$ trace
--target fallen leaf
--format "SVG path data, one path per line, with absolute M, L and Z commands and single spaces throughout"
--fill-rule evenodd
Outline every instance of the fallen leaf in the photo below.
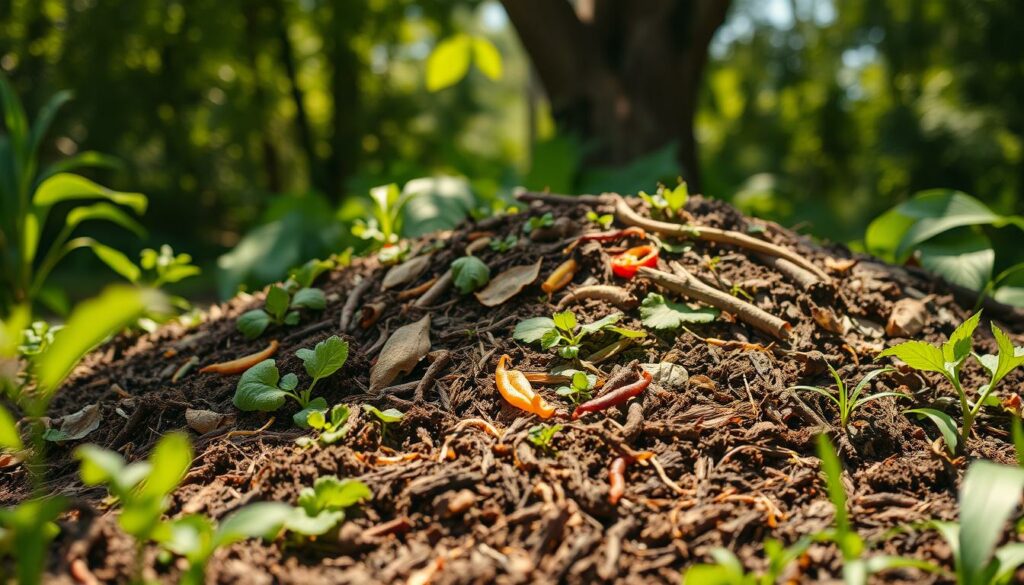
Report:
M 513 297 L 535 281 L 539 276 L 542 260 L 538 259 L 534 264 L 513 267 L 495 276 L 485 288 L 475 293 L 475 295 L 479 302 L 485 306 L 490 307 L 501 305 Z
M 60 429 L 46 429 L 44 436 L 45 440 L 57 442 L 75 440 L 83 438 L 98 428 L 102 417 L 98 406 L 93 404 L 86 406 L 77 412 L 62 418 Z
M 412 370 L 416 365 L 430 350 L 430 316 L 427 315 L 420 320 L 397 329 L 388 339 L 384 345 L 377 361 L 371 369 L 370 376 L 370 392 L 375 391 L 385 387 L 399 376 Z
M 905 298 L 896 302 L 885 328 L 885 332 L 891 337 L 911 338 L 917 335 L 923 328 L 927 320 L 927 309 L 924 303 L 915 299 Z
M 839 273 L 844 273 L 849 271 L 858 261 L 852 258 L 848 259 L 841 259 L 830 257 L 825 257 L 825 265 L 828 270 Z
M 844 323 L 839 320 L 831 309 L 811 306 L 812 317 L 819 326 L 827 331 L 840 335 L 846 334 L 846 327 Z
M 415 280 L 428 268 L 431 262 L 431 255 L 427 254 L 413 258 L 399 265 L 392 267 L 385 276 L 382 282 L 382 290 L 387 290 L 396 286 L 402 285 Z
M 682 366 L 668 362 L 640 364 L 640 368 L 652 375 L 652 381 L 665 389 L 678 390 L 684 389 L 689 378 L 687 370 Z
M 200 434 L 205 434 L 231 424 L 234 420 L 234 416 L 215 412 L 208 410 L 187 408 L 185 414 L 186 421 L 188 426 Z

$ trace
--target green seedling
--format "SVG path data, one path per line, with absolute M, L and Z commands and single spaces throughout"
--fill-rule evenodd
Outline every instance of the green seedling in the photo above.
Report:
M 313 349 L 303 348 L 298 350 L 295 355 L 302 360 L 305 370 L 311 380 L 308 386 L 302 390 L 298 390 L 299 381 L 297 376 L 293 373 L 286 374 L 282 377 L 273 359 L 264 360 L 244 372 L 238 382 L 233 400 L 235 406 L 244 411 L 259 411 L 270 412 L 278 410 L 290 398 L 298 403 L 301 410 L 293 416 L 294 423 L 301 428 L 309 428 L 308 419 L 313 411 L 327 411 L 328 405 L 323 397 L 312 398 L 312 392 L 319 381 L 332 375 L 345 365 L 349 350 L 348 344 L 335 335 L 317 344 Z
M 404 416 L 402 412 L 394 408 L 390 408 L 382 411 L 373 406 L 365 403 L 363 407 L 365 411 L 371 414 L 378 419 L 381 424 L 381 442 L 383 443 L 386 439 L 390 424 L 399 422 Z
M 293 532 L 307 536 L 321 536 L 344 520 L 346 509 L 365 501 L 372 499 L 373 495 L 369 488 L 361 481 L 349 479 L 339 479 L 334 476 L 323 476 L 316 479 L 312 487 L 306 487 L 300 493 L 298 501 L 299 507 L 296 512 L 288 521 L 287 528 Z
M 393 251 L 388 255 L 397 260 L 400 254 L 396 253 L 402 247 L 396 246 L 403 232 L 403 217 L 402 212 L 405 206 L 412 197 L 411 193 L 403 193 L 395 183 L 376 187 L 370 189 L 370 197 L 372 204 L 372 215 L 368 220 L 356 219 L 352 228 L 353 235 L 371 242 L 374 248 L 394 247 Z
M 650 205 L 654 214 L 666 218 L 678 218 L 686 203 L 689 195 L 687 184 L 680 180 L 678 185 L 674 188 L 670 189 L 663 185 L 659 185 L 657 190 L 653 196 L 642 191 L 638 193 L 639 197 Z
M 879 353 L 878 358 L 889 356 L 898 358 L 914 369 L 925 372 L 935 372 L 941 374 L 955 390 L 959 400 L 963 422 L 958 441 L 962 448 L 966 445 L 973 423 L 981 409 L 1006 375 L 1024 363 L 1024 348 L 1015 348 L 1008 336 L 993 323 L 991 328 L 998 347 L 997 355 L 978 355 L 972 353 L 972 337 L 982 314 L 978 312 L 958 327 L 944 344 L 937 346 L 921 341 L 908 341 L 889 348 Z M 973 355 L 990 375 L 989 382 L 977 389 L 978 399 L 972 403 L 969 399 L 960 379 L 960 372 L 967 359 Z M 957 449 L 956 445 L 951 445 L 948 428 L 953 420 L 937 409 L 923 408 L 909 411 L 927 416 L 938 424 L 947 442 L 947 447 L 954 453 Z
M 764 551 L 768 561 L 768 568 L 762 572 L 748 572 L 735 554 L 725 548 L 715 548 L 710 553 L 715 562 L 714 564 L 700 564 L 689 567 L 683 577 L 683 585 L 773 585 L 779 582 L 790 565 L 806 552 L 812 542 L 810 538 L 804 536 L 789 547 L 784 547 L 778 540 L 768 539 L 764 542 Z
M 46 554 L 52 542 L 60 532 L 56 520 L 67 506 L 66 500 L 60 496 L 35 498 L 24 501 L 16 506 L 0 509 L 0 555 L 13 559 L 15 571 L 16 583 L 24 585 L 34 585 L 41 582 L 46 560 Z
M 518 242 L 518 236 L 511 234 L 502 239 L 503 238 L 493 238 L 488 246 L 494 251 L 499 252 L 506 252 L 515 247 Z
M 837 391 L 821 387 L 801 385 L 792 386 L 788 389 L 813 392 L 825 397 L 836 405 L 840 421 L 840 425 L 844 432 L 849 432 L 849 425 L 854 414 L 862 406 L 875 400 L 886 397 L 910 398 L 904 394 L 896 392 L 880 392 L 861 396 L 872 380 L 883 374 L 893 371 L 892 368 L 884 368 L 872 371 L 864 376 L 851 392 L 841 379 L 838 373 L 831 365 L 827 365 L 830 372 L 836 383 Z
M 468 294 L 485 286 L 490 280 L 490 269 L 483 261 L 473 256 L 464 256 L 453 261 L 451 265 L 452 277 L 455 287 L 464 295 Z
M 524 234 L 528 234 L 536 230 L 554 225 L 554 217 L 552 213 L 548 212 L 540 216 L 530 217 L 524 224 L 522 229 Z
M 348 265 L 346 263 L 333 257 L 326 259 L 313 259 L 308 261 L 302 265 L 289 271 L 289 278 L 286 284 L 286 288 L 295 287 L 299 289 L 310 288 L 321 275 L 339 265 Z M 351 254 L 351 248 L 347 250 Z
M 679 329 L 689 324 L 699 324 L 713 322 L 721 312 L 717 309 L 705 307 L 694 309 L 683 303 L 668 301 L 663 295 L 651 292 L 647 294 L 640 306 L 641 321 L 644 326 L 658 330 L 674 330 Z
M 614 221 L 614 215 L 610 214 L 599 214 L 593 211 L 588 211 L 586 215 L 587 220 L 599 226 L 604 229 L 609 229 Z
M 159 251 L 147 248 L 140 253 L 140 279 L 137 281 L 153 288 L 160 288 L 168 284 L 172 284 L 201 273 L 200 268 L 192 264 L 192 258 L 189 254 L 183 253 L 175 254 L 172 248 L 166 244 L 161 247 Z
M 59 331 L 62 327 L 59 325 L 52 325 L 46 321 L 34 321 L 31 325 L 22 331 L 21 342 L 18 348 L 18 355 L 29 358 L 39 355 L 45 351 L 53 341 L 55 333 Z
M 347 424 L 350 414 L 350 408 L 344 404 L 338 404 L 331 408 L 329 415 L 324 410 L 314 409 L 307 409 L 302 412 L 306 412 L 305 426 L 319 432 L 315 440 L 322 445 L 330 445 L 345 437 L 349 429 Z M 301 437 L 295 441 L 302 446 L 312 445 L 312 439 L 308 437 Z
M 623 317 L 623 313 L 614 313 L 591 323 L 580 325 L 574 313 L 569 311 L 552 314 L 552 318 L 540 317 L 524 320 L 517 325 L 514 332 L 514 338 L 525 343 L 539 343 L 544 350 L 556 348 L 559 356 L 568 359 L 574 359 L 578 357 L 581 345 L 586 337 L 604 331 L 614 332 L 626 338 L 642 338 L 646 333 L 625 328 L 616 325 Z
M 548 455 L 553 455 L 556 451 L 553 445 L 553 441 L 555 437 L 562 429 L 564 425 L 558 424 L 548 425 L 542 424 L 533 426 L 529 429 L 527 437 L 537 450 Z
M 120 527 L 136 540 L 135 577 L 140 576 L 143 545 L 154 537 L 169 504 L 168 495 L 179 485 L 192 463 L 192 450 L 187 436 L 181 433 L 169 433 L 159 440 L 147 460 L 126 464 L 120 454 L 94 445 L 84 445 L 76 449 L 75 455 L 81 462 L 80 474 L 83 483 L 88 486 L 105 485 L 111 496 L 119 502 L 121 510 L 118 520 Z
M 323 291 L 317 288 L 299 288 L 295 282 L 290 280 L 284 287 L 275 285 L 269 289 L 262 309 L 251 310 L 241 315 L 236 322 L 237 329 L 248 339 L 258 338 L 272 324 L 293 326 L 298 324 L 300 320 L 300 310 L 305 309 L 317 311 L 323 310 L 326 306 L 326 299 Z M 294 285 L 293 290 L 289 290 L 289 285 Z
M 566 386 L 562 386 L 556 389 L 556 394 L 563 397 L 569 398 L 574 405 L 592 399 L 592 391 L 597 381 L 597 376 L 576 370 L 565 370 L 562 374 L 571 376 L 570 384 Z

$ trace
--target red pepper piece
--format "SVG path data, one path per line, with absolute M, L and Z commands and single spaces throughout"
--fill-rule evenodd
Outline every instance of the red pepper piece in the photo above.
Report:
M 659 251 L 657 247 L 648 245 L 643 245 L 628 250 L 611 258 L 610 262 L 613 273 L 618 276 L 626 278 L 632 278 L 636 273 L 639 267 L 656 267 L 659 256 Z
M 572 419 L 576 420 L 584 414 L 599 411 L 622 404 L 643 392 L 650 384 L 653 377 L 648 371 L 642 371 L 640 379 L 635 382 L 610 390 L 604 394 L 589 401 L 583 403 L 576 407 L 572 415 Z

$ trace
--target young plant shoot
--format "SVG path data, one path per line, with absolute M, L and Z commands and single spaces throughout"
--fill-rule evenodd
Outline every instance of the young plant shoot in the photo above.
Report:
M 588 324 L 578 324 L 575 314 L 571 311 L 555 313 L 552 317 L 538 317 L 525 320 L 517 325 L 514 332 L 514 338 L 525 343 L 539 343 L 544 350 L 556 348 L 559 356 L 568 359 L 576 359 L 579 355 L 582 343 L 587 337 L 603 331 L 614 332 L 625 338 L 636 338 L 645 336 L 645 332 L 628 329 L 616 325 L 623 317 L 623 313 L 614 313 Z
M 254 339 L 260 336 L 271 324 L 293 326 L 299 324 L 301 308 L 321 312 L 326 306 L 326 299 L 322 290 L 315 288 L 298 288 L 294 281 L 290 280 L 284 287 L 275 285 L 269 289 L 262 309 L 251 310 L 241 315 L 236 322 L 237 329 L 248 339 Z
M 880 392 L 863 396 L 864 391 L 873 380 L 883 374 L 893 371 L 893 368 L 884 368 L 872 371 L 864 376 L 851 392 L 841 379 L 838 372 L 829 364 L 828 368 L 836 384 L 837 390 L 835 391 L 822 387 L 799 385 L 790 387 L 789 390 L 796 390 L 813 392 L 825 397 L 836 405 L 841 427 L 844 432 L 849 432 L 849 425 L 855 412 L 864 405 L 872 401 L 886 397 L 908 398 L 905 394 L 894 392 Z
M 363 405 L 365 411 L 373 415 L 380 422 L 381 430 L 381 444 L 386 440 L 390 424 L 399 422 L 404 417 L 404 413 L 394 408 L 390 408 L 382 411 L 373 406 L 368 404 Z

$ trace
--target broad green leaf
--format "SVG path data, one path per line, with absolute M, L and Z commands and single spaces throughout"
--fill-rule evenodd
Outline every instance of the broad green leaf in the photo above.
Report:
M 545 334 L 556 329 L 555 323 L 551 318 L 545 317 L 535 317 L 523 321 L 517 324 L 514 330 L 513 338 L 525 343 L 532 343 L 540 341 Z
M 842 480 L 842 466 L 830 441 L 826 435 L 818 435 L 818 455 L 822 462 L 822 469 L 826 476 L 826 483 L 829 497 L 834 507 L 836 529 L 840 537 L 851 532 L 850 525 L 846 504 L 846 495 Z M 844 556 L 848 556 L 844 549 Z
M 925 342 L 917 341 L 908 341 L 886 349 L 879 353 L 876 359 L 888 356 L 894 356 L 901 360 L 911 367 L 918 370 L 946 373 L 942 350 Z
M 497 80 L 501 78 L 503 73 L 503 66 L 501 54 L 491 41 L 485 38 L 477 36 L 472 39 L 473 60 L 476 66 L 482 73 L 492 80 Z
M 1020 263 L 1012 266 L 1003 271 L 993 280 L 992 285 L 995 290 L 992 296 L 997 301 L 1017 307 L 1024 307 L 1024 263 Z
M 624 315 L 621 313 L 616 312 L 608 315 L 591 323 L 581 325 L 579 331 L 586 336 L 597 332 L 620 321 Z
M 260 336 L 264 332 L 271 322 L 271 317 L 267 312 L 261 309 L 254 309 L 243 314 L 236 320 L 236 328 L 248 339 L 254 339 Z
M 314 381 L 332 375 L 344 365 L 347 360 L 349 349 L 348 343 L 336 336 L 332 336 L 320 342 L 311 350 L 305 348 L 298 350 L 295 355 L 303 361 L 307 373 Z
M 979 311 L 959 325 L 950 336 L 947 342 L 943 344 L 942 349 L 943 359 L 947 362 L 959 362 L 968 356 L 971 352 L 973 343 L 972 342 L 973 334 L 978 325 L 980 320 L 981 312 Z
M 572 311 L 566 311 L 553 314 L 553 320 L 556 327 L 565 332 L 570 333 L 574 331 L 577 325 L 577 319 L 575 315 Z
M 295 292 L 291 302 L 291 308 L 298 309 L 323 310 L 326 306 L 326 300 L 323 290 L 316 288 L 303 288 Z
M 66 225 L 69 230 L 73 229 L 85 221 L 96 220 L 103 220 L 112 222 L 132 232 L 137 236 L 141 238 L 145 237 L 146 231 L 138 222 L 117 206 L 104 202 L 100 202 L 92 205 L 77 207 L 68 212 L 66 219 Z
M 707 323 L 717 318 L 720 312 L 713 308 L 707 308 L 693 309 L 683 303 L 678 303 L 666 300 L 663 295 L 656 293 L 648 293 L 641 305 L 640 312 L 643 325 L 654 329 L 665 330 L 677 329 L 686 324 Z
M 956 453 L 959 443 L 959 435 L 957 429 L 956 424 L 950 416 L 944 412 L 930 408 L 917 408 L 904 411 L 905 414 L 915 414 L 924 416 L 928 418 L 933 422 L 940 432 L 950 453 Z
M 414 178 L 406 182 L 401 191 L 401 199 L 406 202 L 401 209 L 402 234 L 406 237 L 416 237 L 440 230 L 454 228 L 476 208 L 477 202 L 469 182 L 464 177 L 440 176 Z
M 958 191 L 943 189 L 936 189 L 919 193 L 909 200 L 897 206 L 898 213 L 915 220 L 901 239 L 897 252 L 898 257 L 924 242 L 942 233 L 957 227 L 989 224 L 999 226 L 1007 224 L 1004 218 L 994 213 L 985 205 L 973 197 Z
M 457 289 L 463 294 L 468 294 L 485 286 L 490 280 L 490 269 L 485 263 L 475 256 L 464 256 L 453 261 L 451 266 L 453 282 Z
M 199 514 L 191 514 L 163 524 L 154 532 L 153 537 L 162 546 L 176 554 L 184 556 L 191 561 L 201 560 L 207 553 L 212 552 L 212 541 L 215 528 L 212 519 Z
M 290 391 L 294 391 L 298 385 L 298 378 L 296 374 L 292 373 L 288 373 L 281 377 L 281 379 L 277 386 L 283 390 Z
M 299 494 L 298 503 L 309 515 L 315 515 L 323 511 L 334 511 L 341 510 L 366 500 L 372 499 L 373 494 L 363 482 L 351 479 L 340 479 L 334 476 L 321 476 L 316 479 L 313 486 L 304 488 Z
M 27 500 L 13 507 L 0 508 L 0 533 L 5 537 L 6 543 L 13 545 L 14 582 L 23 585 L 34 585 L 41 583 L 43 572 L 47 565 L 46 554 L 50 548 L 50 544 L 61 530 L 55 521 L 67 506 L 67 500 L 59 496 Z M 0 73 L 0 84 L 4 79 Z M 5 579 L 10 575 L 5 572 Z
M 335 262 L 330 259 L 313 259 L 308 261 L 298 268 L 294 269 L 290 273 L 290 277 L 297 283 L 300 288 L 309 288 L 321 274 L 329 270 L 335 266 Z
M 279 372 L 273 359 L 267 359 L 246 370 L 239 379 L 233 399 L 233 404 L 242 411 L 275 411 L 283 405 L 288 395 L 285 391 L 278 388 Z
M 896 257 L 902 237 L 913 224 L 914 220 L 898 212 L 897 208 L 892 208 L 873 220 L 868 226 L 865 232 L 865 246 L 868 252 L 886 261 L 895 263 L 903 260 Z
M 106 199 L 118 204 L 132 208 L 137 214 L 141 215 L 145 213 L 148 203 L 146 196 L 139 193 L 122 192 L 109 189 L 80 176 L 68 173 L 59 173 L 44 180 L 37 188 L 32 202 L 35 206 L 45 208 L 62 201 L 80 199 Z
M 674 211 L 681 209 L 685 206 L 689 196 L 687 183 L 681 182 L 678 186 L 673 189 L 664 189 L 663 195 L 670 209 Z
M 402 412 L 394 408 L 390 408 L 382 411 L 373 406 L 365 403 L 363 406 L 366 411 L 372 414 L 384 423 L 391 423 L 400 421 L 404 415 Z
M 85 444 L 76 448 L 74 452 L 75 457 L 81 462 L 79 472 L 83 483 L 88 486 L 99 485 L 119 476 L 124 472 L 125 464 L 120 454 L 91 444 Z
M 288 292 L 283 288 L 275 285 L 270 288 L 267 293 L 264 309 L 274 320 L 280 322 L 284 317 L 289 307 L 290 299 Z
M 54 162 L 43 168 L 36 177 L 36 182 L 41 183 L 46 179 L 60 173 L 67 173 L 86 168 L 98 168 L 119 169 L 124 167 L 123 161 L 115 157 L 94 151 L 84 151 Z
M 4 119 L 4 126 L 18 165 L 23 165 L 28 156 L 28 152 L 30 137 L 29 123 L 21 102 L 19 98 L 10 85 L 5 74 L 0 73 L 0 105 L 3 109 Z
M 1010 372 L 1024 363 L 1024 348 L 1016 348 L 1009 336 L 992 322 L 991 329 L 997 344 L 998 349 L 996 366 L 992 373 L 991 385 L 995 385 L 1000 381 Z
M 79 242 L 83 245 L 91 249 L 96 256 L 104 263 L 118 274 L 133 284 L 138 282 L 141 275 L 140 269 L 123 253 L 113 248 L 100 243 L 89 238 L 79 238 L 69 243 L 69 245 Z
M 220 524 L 215 533 L 214 540 L 215 546 L 222 546 L 250 538 L 263 538 L 269 540 L 274 538 L 294 515 L 296 509 L 283 503 L 273 502 L 260 502 L 245 506 L 228 516 Z
M 324 511 L 315 515 L 311 515 L 301 508 L 294 508 L 285 525 L 288 530 L 300 534 L 307 536 L 319 536 L 326 533 L 344 519 L 345 515 L 343 511 Z
M 314 428 L 318 429 L 323 427 L 324 420 L 324 413 L 328 407 L 326 400 L 322 397 L 318 397 L 310 401 L 306 407 L 293 415 L 293 421 L 296 426 L 305 429 Z
M 1002 535 L 1006 522 L 1017 508 L 1024 488 L 1024 469 L 996 464 L 986 460 L 977 460 L 969 467 L 962 482 L 960 496 L 960 556 L 963 574 L 967 583 L 976 583 L 990 562 L 995 547 Z
M 20 435 L 18 432 L 15 420 L 9 411 L 2 405 L 0 405 L 0 449 L 4 449 L 19 450 L 23 447 Z
M 541 337 L 540 342 L 542 348 L 546 350 L 556 346 L 562 341 L 562 336 L 556 328 L 552 328 L 552 329 L 545 331 Z
M 920 262 L 924 268 L 944 278 L 951 283 L 977 291 L 983 290 L 991 279 L 995 260 L 995 252 L 989 239 L 980 233 L 964 228 L 941 234 L 917 246 L 920 252 Z
M 149 457 L 152 469 L 140 492 L 141 496 L 146 497 L 161 498 L 173 491 L 185 476 L 191 466 L 193 453 L 189 439 L 184 433 L 174 432 L 166 435 L 159 440 Z
M 50 349 L 38 358 L 37 367 L 39 387 L 46 393 L 53 392 L 85 354 L 108 337 L 133 323 L 146 312 L 159 310 L 163 304 L 163 296 L 154 291 L 121 285 L 114 285 L 104 290 L 99 296 L 82 302 L 74 310 L 63 328 L 56 334 Z
M 1024 427 L 1020 418 L 1014 416 L 1011 421 L 1011 434 L 1012 440 L 1015 450 L 1016 459 L 1019 467 L 1024 468 Z
M 63 106 L 65 104 L 72 99 L 72 92 L 66 91 L 59 91 L 52 95 L 44 105 L 38 112 L 31 129 L 29 148 L 29 156 L 34 157 L 38 151 L 38 149 L 50 127 L 56 115 Z
M 435 92 L 455 84 L 465 77 L 468 71 L 473 44 L 472 39 L 469 35 L 460 33 L 440 41 L 429 56 L 426 65 L 426 86 L 429 92 Z

